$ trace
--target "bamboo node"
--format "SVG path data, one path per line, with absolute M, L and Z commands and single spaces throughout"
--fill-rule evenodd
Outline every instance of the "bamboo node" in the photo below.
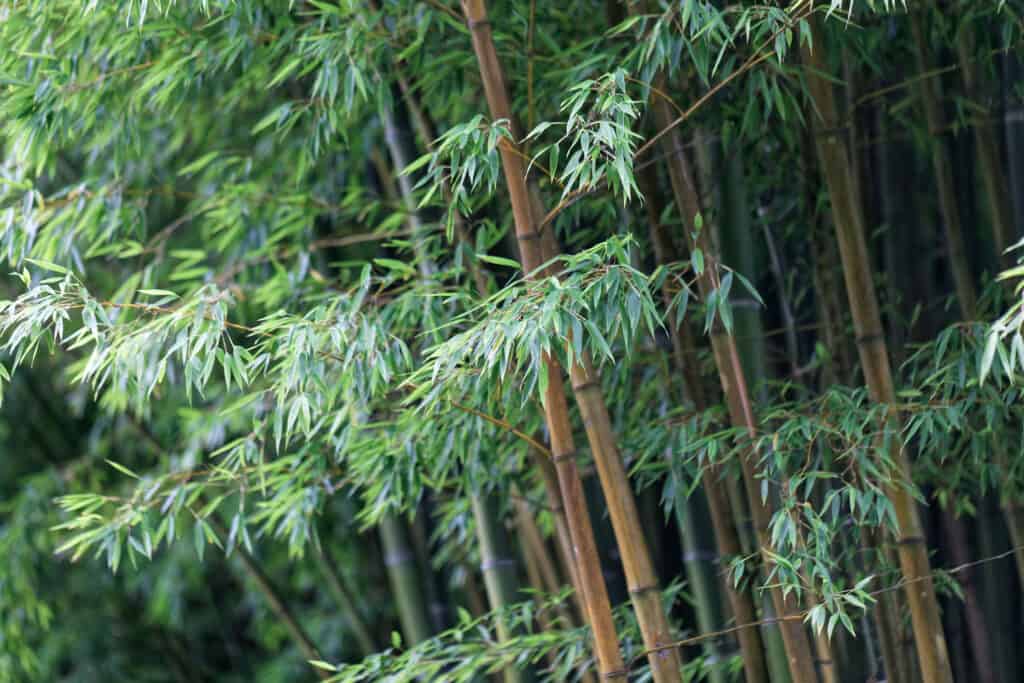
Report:
M 557 454 L 552 457 L 552 461 L 557 464 L 569 460 L 574 460 L 576 456 L 576 450 L 572 450 L 565 453 Z
M 498 558 L 481 562 L 480 567 L 481 571 L 484 572 L 501 567 L 508 567 L 515 566 L 515 561 L 510 558 Z
M 599 387 L 598 386 L 598 382 L 591 379 L 585 381 L 578 384 L 574 383 L 573 386 L 573 391 L 580 392 Z
M 630 588 L 629 591 L 630 595 L 639 596 L 649 592 L 656 591 L 660 588 L 657 584 L 648 584 L 650 585 L 641 586 L 634 588 Z
M 906 545 L 923 544 L 925 539 L 921 536 L 906 536 L 908 537 L 903 537 L 897 540 L 897 545 Z
M 385 554 L 384 561 L 385 566 L 390 567 L 399 566 L 413 560 L 415 556 L 410 552 L 400 552 L 396 553 Z
M 601 674 L 601 678 L 607 680 L 618 678 L 624 678 L 628 677 L 629 670 L 625 668 L 622 669 L 612 670 Z
M 881 333 L 874 333 L 870 334 L 866 334 L 857 336 L 855 340 L 858 345 L 878 341 L 884 338 Z

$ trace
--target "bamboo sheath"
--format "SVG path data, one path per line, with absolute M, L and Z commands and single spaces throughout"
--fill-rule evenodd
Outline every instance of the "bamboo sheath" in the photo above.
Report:
M 833 131 L 839 130 L 839 119 L 831 83 L 825 76 L 828 72 L 821 51 L 824 41 L 816 21 L 813 17 L 810 21 L 814 51 L 802 46 L 803 57 L 807 67 L 807 86 L 821 122 L 822 134 L 816 138 L 817 152 L 831 200 L 839 247 L 863 373 L 872 400 L 885 404 L 895 404 L 894 385 L 866 247 L 862 217 L 853 195 L 848 156 L 842 141 Z M 899 527 L 898 552 L 906 588 L 922 675 L 927 683 L 952 683 L 952 675 L 922 529 L 914 499 L 902 485 L 892 484 L 884 491 L 892 502 Z M 902 450 L 894 449 L 892 456 L 903 476 L 910 480 L 909 462 Z
M 673 640 L 660 598 L 660 592 L 640 522 L 635 500 L 612 431 L 610 417 L 600 389 L 600 380 L 585 353 L 570 369 L 572 385 L 583 420 L 620 552 L 630 594 L 648 656 L 653 679 L 657 682 L 679 681 L 682 658 L 676 649 L 658 649 Z M 553 236 L 538 229 L 542 219 L 539 200 L 528 188 L 522 155 L 505 140 L 499 150 L 509 193 L 524 271 L 531 273 L 556 253 Z M 463 7 L 470 29 L 492 118 L 513 121 L 504 79 L 494 46 L 483 0 L 463 0 Z M 599 653 L 598 657 L 604 677 L 625 676 L 624 666 L 609 663 L 621 658 L 616 643 L 601 643 L 605 636 L 615 639 L 610 614 L 604 615 L 607 593 L 599 574 L 599 567 L 586 567 L 576 556 Z M 545 407 L 556 466 L 574 459 L 574 446 L 562 384 L 561 368 L 555 358 L 547 357 L 548 380 Z M 582 491 L 574 466 L 575 482 L 563 482 L 558 467 L 566 508 L 575 493 L 582 502 Z M 608 633 L 597 638 L 599 619 L 607 622 Z M 589 580 L 584 574 L 595 570 L 597 580 Z M 599 584 L 598 595 L 592 592 Z M 574 536 L 577 547 L 581 540 Z

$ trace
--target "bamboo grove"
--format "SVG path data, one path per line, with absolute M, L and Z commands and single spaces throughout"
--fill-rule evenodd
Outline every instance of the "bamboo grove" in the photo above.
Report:
M 1024 634 L 1024 453 L 1019 388 L 1024 366 L 1021 243 L 1024 233 L 1023 7 L 1017 0 L 796 1 L 788 5 L 699 1 L 518 2 L 475 0 L 0 0 L 0 247 L 7 271 L 0 300 L 0 681 L 608 681 L 1012 683 L 1024 669 L 1016 644 Z

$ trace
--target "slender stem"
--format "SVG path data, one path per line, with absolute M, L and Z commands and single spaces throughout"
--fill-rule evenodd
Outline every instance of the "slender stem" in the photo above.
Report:
M 403 634 L 408 643 L 414 644 L 429 638 L 433 632 L 426 606 L 424 593 L 407 526 L 397 515 L 390 513 L 380 519 L 379 528 L 385 564 L 394 597 Z
M 933 170 L 935 175 L 936 189 L 945 229 L 947 256 L 952 272 L 958 300 L 964 319 L 975 320 L 977 313 L 977 299 L 968 261 L 957 200 L 957 195 L 953 174 L 952 160 L 949 149 L 943 138 L 937 137 L 944 124 L 939 83 L 933 79 L 919 81 L 918 91 L 928 128 Z M 919 11 L 912 11 L 908 14 L 915 46 L 915 54 L 918 71 L 924 71 L 928 66 L 928 47 Z
M 471 507 L 473 512 L 481 562 L 481 569 L 489 602 L 493 610 L 504 610 L 517 601 L 518 581 L 515 560 L 511 553 L 511 543 L 494 500 L 479 493 L 471 496 Z M 535 680 L 530 667 L 507 666 L 504 670 L 504 678 L 507 683 L 517 683 Z M 499 618 L 497 625 L 498 642 L 505 642 L 512 636 L 511 630 L 504 618 Z
M 697 283 L 702 297 L 706 300 L 717 287 L 717 258 L 707 229 L 695 232 L 694 217 L 701 213 L 702 206 L 688 160 L 676 130 L 672 129 L 663 144 L 675 153 L 667 156 L 671 184 L 691 249 L 700 249 L 704 255 L 705 267 Z M 726 332 L 719 322 L 712 331 L 711 344 L 732 423 L 753 433 L 755 422 L 744 375 L 734 337 Z M 774 588 L 771 593 L 782 631 L 791 673 L 795 683 L 815 683 L 814 659 L 803 625 L 787 618 L 797 612 L 798 606 L 792 593 L 784 596 L 780 588 Z M 772 514 L 768 503 L 760 496 L 760 481 L 752 455 L 741 459 L 744 484 L 764 562 L 771 562 L 771 543 L 768 531 Z M 672 115 L 660 99 L 652 103 L 656 123 L 664 128 Z
M 338 606 L 346 616 L 357 642 L 361 654 L 365 657 L 371 655 L 379 650 L 368 626 L 362 616 L 351 591 L 348 588 L 338 570 L 334 559 L 326 548 L 318 547 L 313 550 L 314 557 L 326 582 L 328 591 Z
M 702 478 L 720 561 L 727 561 L 743 553 L 737 522 L 724 487 L 724 474 L 718 466 L 712 466 Z M 676 371 L 681 373 L 684 392 L 698 411 L 707 410 L 708 403 L 692 351 L 692 343 L 685 323 L 671 330 Z M 670 239 L 660 223 L 661 208 L 653 167 L 639 176 L 640 188 L 645 198 L 650 228 L 651 241 L 654 248 L 656 263 L 663 266 L 676 259 Z M 768 677 L 764 646 L 759 628 L 741 630 L 737 633 L 747 683 L 767 683 Z M 729 604 L 737 623 L 751 623 L 757 621 L 757 611 L 750 591 L 738 588 L 726 579 L 724 583 Z M 666 286 L 661 293 L 667 308 L 673 297 Z
M 972 128 L 979 165 L 988 206 L 996 255 L 996 263 L 1004 269 L 1012 265 L 1012 257 L 1005 252 L 1013 243 L 1014 229 L 1009 189 L 1002 166 L 995 128 L 987 122 L 991 112 L 980 96 L 978 67 L 973 54 L 975 50 L 974 27 L 969 24 L 958 30 L 956 45 L 961 68 L 960 72 L 966 95 L 975 106 L 982 107 L 978 113 L 979 123 Z
M 323 659 L 312 640 L 306 632 L 277 588 L 272 582 L 255 558 L 244 547 L 238 546 L 233 550 L 245 572 L 262 593 L 274 615 L 282 622 L 292 639 L 298 647 L 307 661 Z M 228 531 L 218 519 L 212 515 L 204 519 L 221 539 L 228 538 Z M 312 667 L 320 679 L 325 680 L 329 678 L 328 673 L 318 667 Z
M 850 306 L 852 311 L 862 367 L 869 393 L 874 401 L 889 405 L 895 404 L 895 390 L 866 247 L 862 217 L 852 189 L 849 160 L 843 143 L 833 135 L 820 134 L 816 138 L 817 153 L 829 191 Z M 908 583 L 906 587 L 922 674 L 929 683 L 952 683 L 952 675 L 922 528 L 914 499 L 901 482 L 893 482 L 884 491 L 892 503 L 899 528 L 898 551 L 904 576 Z M 826 77 L 827 69 L 822 52 L 825 41 L 816 20 L 812 17 L 810 24 L 814 50 L 802 46 L 804 60 L 807 67 L 807 86 L 821 121 L 822 131 L 830 131 L 839 120 L 832 84 Z M 903 451 L 895 447 L 891 454 L 905 480 L 910 481 L 910 465 Z

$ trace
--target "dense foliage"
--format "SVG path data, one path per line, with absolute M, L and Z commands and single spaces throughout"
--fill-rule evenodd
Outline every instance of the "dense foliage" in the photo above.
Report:
M 1023 6 L 1014 0 L 843 3 L 595 2 L 236 0 L 0 0 L 0 252 L 10 274 L 0 289 L 0 681 L 201 681 L 608 680 L 1014 682 L 1024 667 L 1013 646 L 1024 632 L 1024 450 L 1019 395 L 1024 356 L 1024 311 L 1015 245 L 1024 235 Z

